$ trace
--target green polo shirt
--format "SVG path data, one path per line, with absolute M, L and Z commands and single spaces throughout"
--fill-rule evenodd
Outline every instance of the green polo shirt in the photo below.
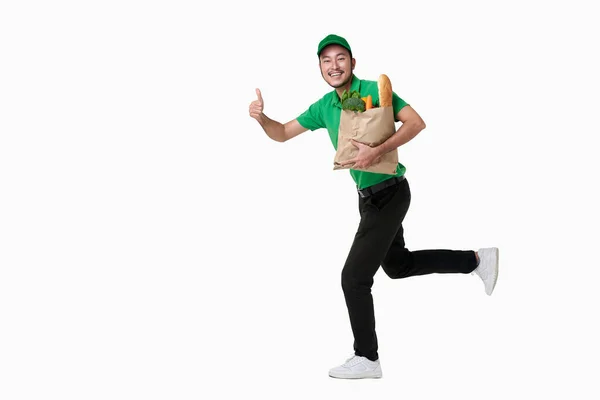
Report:
M 321 128 L 326 128 L 335 150 L 337 150 L 338 133 L 342 108 L 340 99 L 335 90 L 333 90 L 314 103 L 303 113 L 297 117 L 297 121 L 304 127 L 312 131 Z M 395 175 L 383 174 L 349 169 L 351 175 L 359 189 L 362 189 L 378 183 L 395 176 L 402 176 L 406 170 L 405 166 L 399 163 Z M 353 75 L 350 91 L 356 90 L 360 92 L 361 97 L 372 96 L 374 106 L 379 106 L 378 89 L 378 85 L 377 81 L 361 80 Z M 399 122 L 396 117 L 399 111 L 408 104 L 394 92 L 393 95 L 393 109 L 395 122 Z

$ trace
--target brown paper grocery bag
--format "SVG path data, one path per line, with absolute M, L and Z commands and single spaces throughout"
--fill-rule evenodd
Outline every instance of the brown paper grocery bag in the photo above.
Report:
M 355 157 L 359 149 L 353 145 L 350 139 L 366 144 L 372 147 L 379 145 L 385 141 L 396 132 L 393 110 L 392 106 L 387 107 L 379 107 L 370 109 L 363 112 L 356 112 L 348 110 L 342 110 L 341 114 L 336 154 L 334 160 L 334 170 L 343 169 L 352 169 L 364 171 L 394 175 L 396 173 L 398 162 L 398 154 L 396 149 L 387 153 L 381 157 L 376 163 L 365 169 L 353 168 L 352 164 L 345 166 L 340 165 L 345 161 L 349 160 Z

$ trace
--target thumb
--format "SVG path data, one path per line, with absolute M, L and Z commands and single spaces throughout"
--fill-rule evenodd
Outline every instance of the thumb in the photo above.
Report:
M 256 94 L 258 99 L 262 104 L 263 100 L 262 95 L 260 89 L 256 88 Z

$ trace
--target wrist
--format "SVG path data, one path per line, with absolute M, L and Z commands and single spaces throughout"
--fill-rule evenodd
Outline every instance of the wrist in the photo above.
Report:
M 375 158 L 378 158 L 382 156 L 387 152 L 385 148 L 385 142 L 381 144 L 375 147 L 374 146 L 375 154 Z
M 262 127 L 265 128 L 268 121 L 268 119 L 265 114 L 261 112 L 258 116 L 257 120 Z

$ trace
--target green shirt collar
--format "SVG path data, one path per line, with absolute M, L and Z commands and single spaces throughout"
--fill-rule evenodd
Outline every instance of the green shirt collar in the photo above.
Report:
M 361 80 L 353 74 L 352 77 L 351 86 L 350 90 L 351 92 L 356 90 L 360 92 Z M 340 99 L 335 89 L 333 91 L 332 101 L 332 105 L 340 108 L 342 107 Z

